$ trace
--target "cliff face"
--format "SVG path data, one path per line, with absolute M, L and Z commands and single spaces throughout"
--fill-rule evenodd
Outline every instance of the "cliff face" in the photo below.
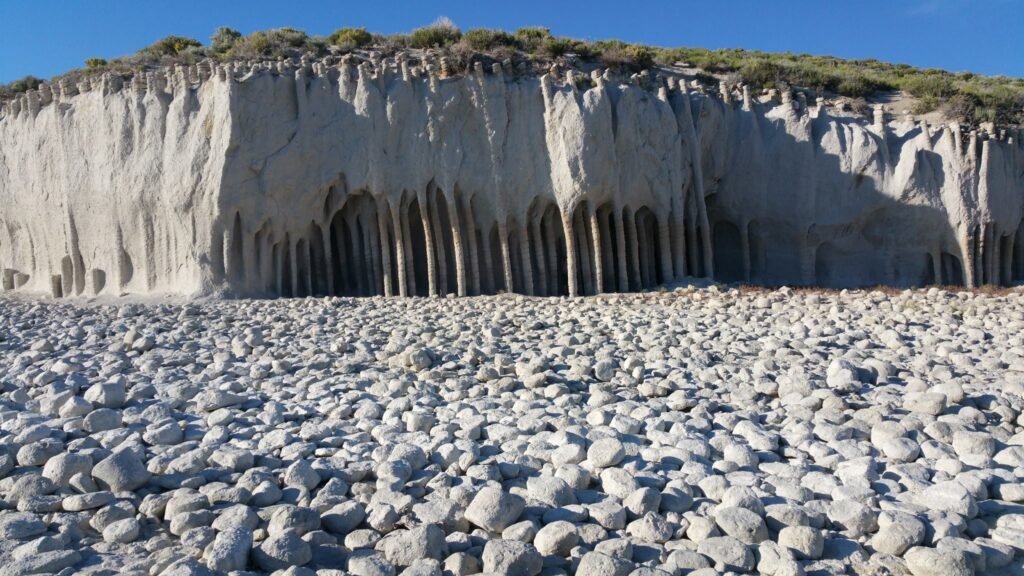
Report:
M 732 94 L 693 92 L 675 78 L 622 80 L 595 75 L 584 90 L 571 77 L 507 78 L 499 66 L 452 79 L 396 61 L 379 67 L 269 64 L 202 65 L 139 76 L 124 87 L 111 78 L 31 94 L 0 111 L 0 261 L 5 289 L 45 290 L 60 295 L 128 292 L 249 295 L 494 293 L 500 289 L 535 295 L 637 290 L 688 275 L 761 283 L 839 286 L 1010 283 L 1024 276 L 1024 156 L 1018 137 L 963 135 L 956 126 L 935 128 L 908 120 L 888 123 L 879 110 L 873 123 L 788 98 L 765 103 Z

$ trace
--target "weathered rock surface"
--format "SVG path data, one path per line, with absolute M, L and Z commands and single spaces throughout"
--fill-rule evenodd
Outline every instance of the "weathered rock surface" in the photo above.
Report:
M 692 275 L 763 283 L 838 286 L 1006 283 L 1024 278 L 1023 140 L 1018 133 L 964 134 L 957 125 L 933 126 L 909 118 L 887 119 L 879 108 L 873 121 L 783 92 L 779 98 L 697 88 L 674 67 L 626 78 L 595 70 L 585 87 L 565 71 L 530 77 L 496 66 L 442 79 L 417 53 L 408 61 L 203 63 L 142 73 L 127 83 L 110 73 L 32 92 L 0 109 L 0 268 L 3 288 L 47 292 L 57 295 L 148 293 L 264 295 L 497 293 L 572 294 L 637 290 Z M 142 350 L 153 344 L 141 337 L 129 345 Z M 610 377 L 608 364 L 599 364 L 599 379 Z

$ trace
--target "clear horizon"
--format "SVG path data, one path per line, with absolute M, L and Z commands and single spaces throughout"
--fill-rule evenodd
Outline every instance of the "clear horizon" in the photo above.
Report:
M 515 3 L 515 10 L 464 0 L 431 3 L 405 0 L 382 4 L 302 0 L 286 6 L 265 0 L 252 0 L 241 9 L 235 2 L 179 0 L 171 11 L 162 5 L 112 0 L 61 3 L 0 1 L 3 18 L 0 22 L 0 82 L 5 83 L 29 75 L 46 79 L 82 65 L 87 57 L 112 58 L 129 55 L 167 35 L 189 36 L 207 44 L 216 27 L 229 26 L 245 33 L 290 25 L 313 35 L 326 35 L 339 27 L 354 26 L 385 34 L 404 33 L 446 15 L 464 30 L 479 27 L 507 29 L 536 25 L 549 27 L 555 35 L 591 40 L 610 39 L 668 47 L 739 48 L 769 52 L 789 52 L 852 58 L 868 58 L 920 67 L 1024 78 L 1024 65 L 1017 42 L 1017 27 L 1024 23 L 1024 3 L 1007 0 L 863 0 L 855 9 L 835 7 L 835 2 L 796 0 L 782 6 L 772 3 L 737 0 L 725 11 L 712 3 L 659 0 L 644 3 L 645 8 L 624 10 L 622 2 L 594 1 L 545 2 L 526 0 Z

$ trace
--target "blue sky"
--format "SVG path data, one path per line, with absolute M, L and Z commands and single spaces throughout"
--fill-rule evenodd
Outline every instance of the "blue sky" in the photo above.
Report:
M 1020 31 L 1024 26 L 1024 0 L 789 0 L 781 3 L 768 0 L 651 0 L 507 0 L 500 2 L 461 0 L 430 2 L 423 0 L 291 1 L 153 0 L 0 0 L 0 83 L 31 74 L 46 78 L 82 65 L 86 57 L 110 58 L 131 53 L 168 34 L 191 36 L 206 43 L 217 26 L 227 25 L 245 32 L 283 26 L 297 27 L 311 34 L 326 34 L 341 26 L 363 26 L 380 33 L 406 32 L 445 14 L 464 30 L 473 27 L 515 28 L 527 25 L 545 25 L 558 35 L 589 39 L 615 38 L 661 46 L 730 47 L 875 59 L 957 71 L 1024 76 Z

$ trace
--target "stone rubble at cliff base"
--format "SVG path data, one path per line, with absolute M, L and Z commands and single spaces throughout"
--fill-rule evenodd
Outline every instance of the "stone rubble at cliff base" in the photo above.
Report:
M 0 299 L 0 576 L 31 573 L 153 575 L 278 573 L 292 575 L 562 574 L 658 576 L 753 572 L 776 576 L 806 574 L 1022 574 L 1024 562 L 1024 297 L 1018 292 L 760 290 L 712 287 L 581 299 L 543 299 L 512 296 L 419 299 L 347 298 L 159 303 L 55 303 L 16 298 Z

